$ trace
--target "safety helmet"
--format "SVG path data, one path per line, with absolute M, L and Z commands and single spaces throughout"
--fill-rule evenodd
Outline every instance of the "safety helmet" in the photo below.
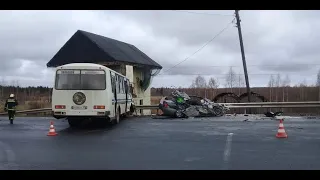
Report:
M 14 94 L 10 94 L 10 98 L 13 98 L 14 96 Z

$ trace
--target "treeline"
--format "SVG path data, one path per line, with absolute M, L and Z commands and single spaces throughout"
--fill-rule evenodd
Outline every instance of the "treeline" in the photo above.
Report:
M 252 92 L 258 93 L 266 98 L 270 102 L 286 102 L 309 101 L 320 101 L 320 86 L 307 86 L 303 84 L 292 87 L 288 86 L 278 87 L 274 86 L 266 87 L 259 87 L 251 88 Z M 32 109 L 39 108 L 50 107 L 51 99 L 52 88 L 40 86 L 36 87 L 3 86 L 0 85 L 0 111 L 2 111 L 2 107 L 5 101 L 11 93 L 14 93 L 16 97 L 19 101 L 21 105 L 19 109 Z M 212 100 L 220 93 L 231 92 L 239 96 L 247 91 L 245 87 L 219 88 L 215 86 L 215 88 L 211 88 L 207 87 L 203 88 L 177 88 L 183 91 L 190 95 L 205 97 Z M 290 109 L 283 109 L 284 113 L 297 113 L 318 114 L 320 108 L 294 108 Z M 151 96 L 155 97 L 168 96 L 175 89 L 169 88 L 151 88 Z M 232 98 L 228 97 L 223 97 L 218 100 L 218 102 L 235 102 Z M 266 109 L 257 109 L 252 111 L 252 113 L 262 113 L 266 111 Z M 253 96 L 251 101 L 260 102 L 261 100 Z M 242 113 L 242 110 L 234 110 L 231 112 Z M 246 102 L 248 98 L 244 98 L 241 102 Z M 282 109 L 276 109 L 275 108 L 271 111 L 277 111 Z M 210 84 L 213 85 L 214 83 Z
M 281 76 L 280 74 L 272 75 L 271 74 L 268 82 L 267 87 L 257 87 L 251 88 L 251 92 L 257 93 L 261 95 L 269 102 L 288 102 L 311 101 L 320 101 L 320 69 L 315 79 L 315 83 L 311 85 L 306 83 L 305 79 L 297 84 L 293 85 L 289 76 L 290 75 Z M 177 88 L 187 93 L 187 94 L 201 97 L 205 97 L 212 100 L 219 94 L 229 92 L 233 93 L 239 96 L 244 93 L 246 93 L 245 82 L 242 74 L 236 74 L 234 70 L 230 66 L 229 72 L 226 74 L 225 81 L 219 83 L 217 78 L 212 77 L 207 81 L 203 76 L 199 75 L 193 80 L 188 88 Z M 256 113 L 262 113 L 268 111 L 282 111 L 286 113 L 299 114 L 320 114 L 319 108 L 294 108 L 290 109 L 288 108 L 280 109 L 276 108 L 270 109 L 259 109 L 250 109 L 251 112 Z M 168 96 L 174 90 L 170 88 L 151 88 L 151 95 L 155 97 L 160 96 Z M 217 100 L 217 102 L 223 103 L 232 102 L 236 102 L 233 98 L 226 96 Z M 257 98 L 257 96 L 252 96 L 252 102 L 261 102 L 261 99 Z M 230 112 L 244 113 L 239 110 L 233 110 Z M 240 102 L 247 102 L 247 98 L 243 98 Z M 154 97 L 154 101 L 156 101 Z
M 19 110 L 35 109 L 42 108 L 46 108 L 51 106 L 51 96 L 52 88 L 40 86 L 36 87 L 28 87 L 10 86 L 6 86 L 0 85 L 0 112 L 3 112 L 3 107 L 5 103 L 5 101 L 9 96 L 11 94 L 15 94 L 15 96 L 19 103 L 19 106 L 16 108 Z
M 320 87 L 271 87 L 273 88 L 267 87 L 256 87 L 251 89 L 251 91 L 259 94 L 265 97 L 268 102 L 289 102 L 310 101 L 320 101 Z M 239 88 L 234 88 L 232 92 L 229 88 L 219 88 L 215 89 L 211 88 L 176 88 L 185 92 L 189 95 L 192 95 L 201 97 L 205 97 L 212 100 L 220 93 L 231 92 L 239 96 L 244 93 L 246 93 L 246 88 L 241 87 Z M 151 88 L 151 96 L 169 96 L 174 89 L 170 88 Z M 229 97 L 224 98 L 219 100 L 222 102 L 226 101 L 229 102 L 233 102 L 233 99 Z M 251 101 L 257 102 L 261 101 L 261 100 L 253 96 Z M 245 97 L 242 102 L 248 102 Z
M 251 91 L 259 94 L 265 97 L 269 102 L 310 101 L 320 101 L 320 70 L 316 78 L 315 84 L 311 85 L 308 85 L 305 80 L 295 85 L 292 85 L 289 75 L 283 77 L 279 74 L 275 75 L 271 75 L 268 82 L 267 87 L 255 87 L 251 88 Z M 246 89 L 244 79 L 243 81 L 243 76 L 235 73 L 231 66 L 229 71 L 225 78 L 225 81 L 222 85 L 216 78 L 212 77 L 207 81 L 203 76 L 199 75 L 193 80 L 188 88 L 176 88 L 182 90 L 186 92 L 187 94 L 192 95 L 203 97 L 210 99 L 214 99 L 215 96 L 221 93 L 231 92 L 239 96 L 244 93 L 246 93 Z M 169 88 L 152 88 L 151 93 L 152 96 L 169 96 L 173 89 Z M 231 97 L 230 99 L 223 99 L 224 103 L 227 100 L 227 102 L 233 101 Z M 253 97 L 253 101 L 260 101 L 260 100 Z M 248 99 L 243 99 L 244 102 Z
M 251 88 L 251 91 L 259 94 L 265 97 L 268 102 L 289 102 L 312 101 L 320 101 L 320 88 L 316 86 L 288 87 L 259 87 Z M 244 93 L 246 93 L 246 88 L 242 87 L 236 88 L 215 88 L 177 88 L 187 93 L 188 95 L 192 95 L 201 97 L 205 97 L 212 100 L 220 93 L 231 92 L 239 96 Z M 270 109 L 251 109 L 253 113 L 263 113 L 268 110 L 275 111 L 282 111 L 286 113 L 295 114 L 318 114 L 320 108 L 293 108 L 291 109 L 287 108 L 281 109 L 275 108 Z M 151 96 L 169 96 L 174 89 L 168 88 L 151 88 Z M 237 101 L 227 96 L 219 99 L 217 102 L 224 103 L 233 103 Z M 261 102 L 261 100 L 254 96 L 252 96 L 252 102 Z M 234 110 L 231 112 L 239 113 L 243 113 L 242 110 Z M 247 102 L 247 98 L 243 98 L 241 102 Z
M 6 99 L 8 98 L 10 94 L 15 94 L 15 97 L 21 101 L 41 100 L 50 100 L 51 96 L 52 88 L 40 86 L 34 87 L 29 86 L 29 87 L 9 86 L 4 86 L 0 85 L 0 99 Z

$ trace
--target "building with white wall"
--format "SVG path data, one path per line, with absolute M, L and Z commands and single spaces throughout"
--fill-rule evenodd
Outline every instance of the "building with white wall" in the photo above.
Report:
M 113 39 L 88 32 L 80 30 L 78 30 L 61 48 L 47 64 L 47 67 L 55 67 L 71 63 L 94 63 L 104 65 L 121 73 L 129 78 L 133 89 L 134 99 L 136 105 L 150 105 L 151 97 L 150 83 L 153 75 L 152 72 L 159 71 L 163 67 L 133 45 Z M 150 110 L 144 110 L 140 113 L 146 115 L 150 114 Z

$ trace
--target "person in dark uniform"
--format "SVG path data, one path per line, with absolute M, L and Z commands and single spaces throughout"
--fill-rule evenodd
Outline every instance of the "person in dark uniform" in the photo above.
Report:
M 7 99 L 5 104 L 5 108 L 4 110 L 8 112 L 9 120 L 10 120 L 10 124 L 13 124 L 13 122 L 15 115 L 16 110 L 16 106 L 18 106 L 18 101 L 14 98 L 14 94 L 10 94 L 9 98 Z

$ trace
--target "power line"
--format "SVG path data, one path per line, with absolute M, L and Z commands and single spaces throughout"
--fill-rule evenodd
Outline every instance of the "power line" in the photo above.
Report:
M 234 15 L 222 14 L 211 13 L 199 12 L 188 11 L 184 11 L 178 10 L 180 11 L 176 10 L 172 10 L 170 11 L 185 13 L 194 14 L 203 15 L 218 16 L 232 16 Z
M 282 65 L 248 65 L 246 66 L 255 67 L 260 67 L 258 66 L 263 67 L 282 67 L 287 66 L 289 65 L 284 65 L 284 64 Z M 319 66 L 320 64 L 294 64 L 290 63 L 290 67 L 292 67 L 292 65 L 301 66 L 307 65 L 310 66 L 308 65 L 313 66 Z M 233 65 L 229 66 L 225 65 L 226 66 L 205 66 L 208 67 L 242 67 L 242 65 Z
M 227 68 L 232 67 L 242 67 L 242 65 L 214 65 L 200 66 L 196 66 L 192 65 L 192 68 L 204 68 L 204 67 L 206 68 L 210 67 L 214 68 L 229 67 Z M 285 67 L 289 65 L 248 65 L 246 66 L 255 67 Z M 294 67 L 291 65 L 298 66 L 306 66 L 304 65 L 311 66 L 320 66 L 320 64 L 292 64 L 291 62 L 290 67 Z M 185 66 L 175 67 L 176 68 L 189 68 Z
M 235 18 L 233 18 L 233 19 L 230 23 L 217 34 L 211 39 L 207 42 L 201 47 L 192 54 L 186 58 L 182 61 L 170 68 L 164 71 L 163 72 L 163 73 L 166 72 L 186 61 L 194 55 L 200 51 L 204 48 L 217 37 L 225 31 L 229 26 L 231 24 L 234 22 Z M 158 74 L 161 75 L 162 73 Z
M 256 73 L 249 73 L 249 75 L 264 76 L 268 76 L 275 75 L 273 76 L 280 75 L 289 75 L 306 76 L 310 76 L 317 75 L 317 73 L 313 74 L 305 74 L 289 73 L 281 73 L 283 74 L 277 73 L 260 73 L 262 74 Z M 177 75 L 184 76 L 194 76 L 198 75 L 203 76 L 225 76 L 229 75 L 229 73 L 221 74 L 204 74 L 194 73 L 191 73 L 187 74 L 174 74 L 176 75 L 165 74 L 157 75 L 163 76 L 167 75 L 168 76 L 176 76 L 174 75 L 179 76 Z M 235 75 L 241 75 L 241 76 L 245 74 L 232 74 Z

